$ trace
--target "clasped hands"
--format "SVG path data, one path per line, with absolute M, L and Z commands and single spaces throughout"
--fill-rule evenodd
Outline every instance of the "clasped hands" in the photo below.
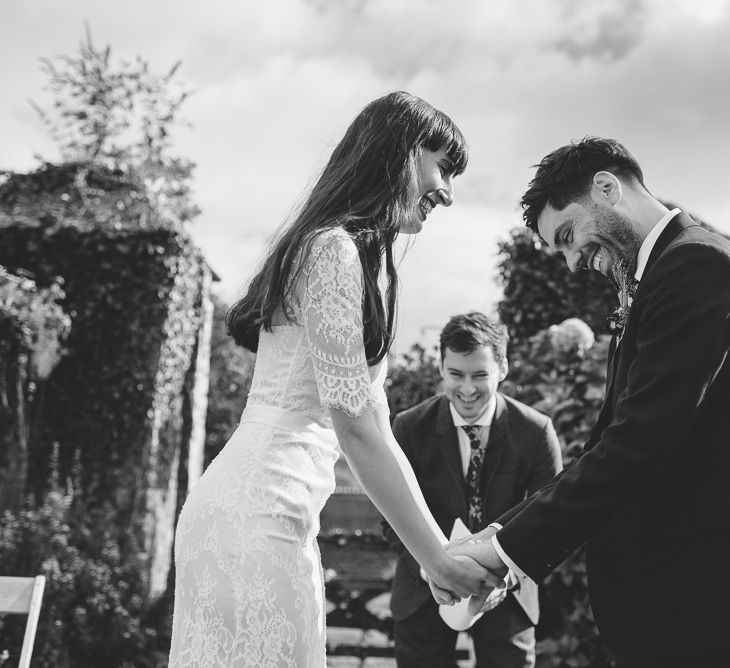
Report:
M 508 568 L 502 561 L 492 545 L 491 538 L 498 530 L 494 527 L 488 527 L 479 533 L 452 541 L 445 546 L 447 554 L 459 561 L 462 568 L 447 578 L 428 578 L 429 586 L 434 599 L 441 605 L 453 605 L 465 596 L 471 596 L 468 605 L 468 612 L 473 615 L 493 609 L 504 600 L 508 589 L 505 577 L 508 573 Z

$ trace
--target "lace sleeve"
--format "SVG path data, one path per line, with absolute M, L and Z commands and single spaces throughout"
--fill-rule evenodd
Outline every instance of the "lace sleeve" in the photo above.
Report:
M 371 402 L 371 382 L 364 348 L 362 314 L 362 270 L 357 249 L 347 233 L 342 230 L 336 229 L 321 234 L 314 242 L 303 269 L 300 297 L 300 315 L 310 350 L 315 378 L 321 403 L 325 407 L 338 409 L 353 417 L 361 415 Z

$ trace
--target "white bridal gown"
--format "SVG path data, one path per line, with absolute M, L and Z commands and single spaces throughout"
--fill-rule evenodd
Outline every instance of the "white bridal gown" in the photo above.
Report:
M 292 295 L 293 324 L 277 326 L 270 332 L 262 331 L 250 394 L 238 428 L 192 490 L 182 510 L 177 527 L 175 545 L 176 580 L 170 667 L 325 668 L 325 622 L 323 577 L 318 547 L 319 513 L 335 487 L 334 464 L 339 454 L 327 408 L 335 407 L 354 417 L 362 414 L 371 404 L 387 405 L 383 385 L 386 364 L 368 368 L 364 351 L 362 321 L 362 272 L 357 250 L 346 232 L 338 228 L 318 235 Z

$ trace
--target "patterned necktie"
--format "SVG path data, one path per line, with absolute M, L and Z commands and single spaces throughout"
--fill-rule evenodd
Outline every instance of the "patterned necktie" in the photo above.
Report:
M 482 468 L 486 449 L 486 443 L 481 443 L 480 435 L 483 427 L 476 425 L 461 425 L 467 435 L 471 446 L 471 454 L 466 479 L 468 495 L 468 516 L 467 520 L 468 528 L 473 532 L 481 530 L 482 516 L 482 501 L 480 488 Z

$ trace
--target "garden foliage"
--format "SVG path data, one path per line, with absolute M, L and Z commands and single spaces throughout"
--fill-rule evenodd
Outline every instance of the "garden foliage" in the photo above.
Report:
M 58 276 L 63 277 L 65 296 L 62 305 L 74 322 L 66 344 L 67 353 L 46 384 L 31 448 L 31 484 L 37 492 L 48 478 L 48 456 L 53 441 L 60 444 L 59 470 L 64 476 L 76 450 L 81 452 L 82 478 L 87 496 L 94 499 L 117 486 L 123 468 L 131 481 L 139 476 L 138 466 L 151 467 L 153 476 L 161 474 L 156 465 L 173 456 L 172 443 L 166 441 L 182 428 L 180 413 L 184 384 L 200 324 L 201 276 L 206 267 L 199 253 L 187 237 L 156 214 L 141 191 L 123 175 L 87 163 L 57 166 L 47 165 L 36 173 L 9 178 L 0 188 L 1 262 L 11 271 L 30 272 L 39 286 L 52 285 Z M 116 498 L 122 524 L 135 500 Z
M 22 501 L 27 474 L 30 416 L 34 400 L 40 388 L 60 359 L 63 343 L 70 329 L 70 319 L 58 303 L 65 297 L 60 281 L 54 281 L 46 288 L 38 288 L 35 282 L 26 276 L 10 274 L 0 265 L 0 426 L 0 508 L 17 508 Z
M 41 59 L 42 69 L 49 79 L 45 89 L 51 94 L 53 102 L 48 109 L 31 102 L 56 142 L 64 162 L 90 162 L 136 175 L 149 200 L 155 204 L 159 214 L 170 213 L 172 218 L 184 223 L 193 219 L 200 213 L 192 198 L 191 183 L 194 163 L 173 153 L 172 130 L 180 121 L 180 111 L 190 93 L 178 77 L 179 61 L 165 74 L 153 74 L 148 62 L 138 56 L 132 61 L 112 61 L 110 45 L 100 49 L 94 45 L 90 30 L 87 24 L 85 38 L 80 44 L 78 55 Z
M 89 163 L 72 163 L 58 166 L 48 165 L 29 175 L 8 175 L 0 190 L 0 262 L 10 274 L 31 276 L 35 291 L 59 306 L 72 322 L 62 358 L 36 393 L 28 421 L 28 471 L 24 489 L 31 495 L 25 507 L 3 517 L 3 574 L 28 575 L 45 572 L 50 578 L 44 601 L 36 663 L 50 666 L 147 665 L 139 655 L 127 660 L 149 633 L 140 629 L 167 585 L 175 515 L 187 488 L 187 459 L 191 426 L 196 348 L 202 321 L 203 277 L 209 271 L 201 255 L 172 216 L 160 215 L 136 178 Z M 109 648 L 109 654 L 89 659 L 92 643 Z M 52 473 L 62 482 L 63 493 L 49 485 Z M 67 499 L 65 481 L 73 479 L 73 494 Z M 62 277 L 63 293 L 56 287 Z
M 169 636 L 169 597 L 159 595 L 168 585 L 174 521 L 191 476 L 202 461 L 202 450 L 190 457 L 191 440 L 199 440 L 200 389 L 207 378 L 207 340 L 204 336 L 210 271 L 183 229 L 199 212 L 190 192 L 194 163 L 173 153 L 172 132 L 189 92 L 177 78 L 179 62 L 163 75 L 154 74 L 145 60 L 113 62 L 110 47 L 96 48 L 88 28 L 77 55 L 41 59 L 52 100 L 48 108 L 32 103 L 59 147 L 63 165 L 44 164 L 32 174 L 0 174 L 0 266 L 0 325 L 0 484 L 13 477 L 14 490 L 3 484 L 0 507 L 0 559 L 3 574 L 25 575 L 46 574 L 47 581 L 33 664 L 63 668 L 109 666 L 165 666 Z M 0 637 L 10 647 L 20 628 L 7 621 Z
M 40 504 L 29 502 L 17 512 L 6 511 L 0 518 L 0 561 L 4 573 L 32 575 L 43 574 L 47 579 L 33 654 L 33 665 L 39 668 L 97 668 L 101 666 L 124 668 L 163 668 L 167 660 L 164 642 L 158 639 L 155 610 L 147 605 L 142 564 L 132 556 L 123 557 L 118 539 L 103 513 L 89 513 L 83 504 L 78 480 L 64 489 L 54 472 L 49 489 Z M 6 650 L 9 656 L 8 667 L 17 664 L 26 618 L 9 616 L 0 620 L 0 650 Z

